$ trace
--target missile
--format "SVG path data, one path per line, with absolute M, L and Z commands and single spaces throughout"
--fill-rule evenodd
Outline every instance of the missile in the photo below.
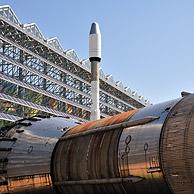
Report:
M 100 118 L 99 99 L 99 69 L 101 58 L 101 36 L 100 29 L 98 23 L 94 22 L 95 23 L 92 23 L 89 35 L 89 59 L 91 63 L 91 94 L 92 100 L 91 111 L 91 115 L 90 119 L 93 120 L 101 119 Z
M 143 108 L 133 110 L 109 117 L 79 125 L 76 120 L 59 117 L 42 118 L 41 116 L 20 120 L 13 124 L 6 127 L 0 128 L 0 193 L 23 194 L 41 194 L 45 193 L 54 194 L 97 194 L 101 193 L 110 194 L 194 194 L 194 155 L 194 94 L 187 93 L 184 97 Z
M 99 120 L 81 124 L 69 129 L 59 140 L 55 146 L 51 161 L 51 175 L 53 183 L 59 194 L 97 194 L 101 193 L 112 194 L 194 194 L 194 103 L 194 94 L 186 94 L 184 97 L 139 109 L 126 112 Z

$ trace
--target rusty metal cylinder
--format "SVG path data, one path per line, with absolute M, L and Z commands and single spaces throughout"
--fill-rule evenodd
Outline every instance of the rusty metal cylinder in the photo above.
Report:
M 194 95 L 189 95 L 183 98 L 151 106 L 138 110 L 125 113 L 97 121 L 89 122 L 72 128 L 66 132 L 56 145 L 52 156 L 51 169 L 51 175 L 54 186 L 58 193 L 69 194 L 98 194 L 102 193 L 109 194 L 187 194 L 194 194 L 194 99 Z

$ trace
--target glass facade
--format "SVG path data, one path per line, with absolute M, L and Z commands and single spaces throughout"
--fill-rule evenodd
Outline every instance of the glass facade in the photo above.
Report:
M 46 40 L 35 23 L 25 25 L 21 24 L 11 8 L 8 6 L 1 6 L 0 9 L 0 70 L 0 107 L 1 105 L 0 119 L 14 121 L 15 118 L 32 116 L 36 114 L 49 114 L 59 116 L 70 116 L 80 120 L 89 120 L 90 116 L 91 98 L 91 87 L 90 82 L 91 78 L 90 65 L 89 60 L 80 60 L 74 49 L 64 50 L 57 38 L 51 38 Z M 149 105 L 150 102 L 135 94 L 130 90 L 123 87 L 122 83 L 114 81 L 113 76 L 106 76 L 101 69 L 100 72 L 100 101 L 101 117 L 105 117 L 109 115 L 113 115 L 121 112 L 143 107 Z M 5 115 L 10 115 L 10 119 L 5 117 Z

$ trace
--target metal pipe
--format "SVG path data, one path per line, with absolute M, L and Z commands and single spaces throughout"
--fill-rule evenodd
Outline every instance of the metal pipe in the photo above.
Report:
M 102 179 L 97 179 L 87 180 L 71 181 L 67 181 L 55 182 L 54 185 L 81 185 L 88 184 L 86 185 L 95 184 L 103 184 L 120 183 L 136 183 L 141 181 L 145 178 L 133 176 L 129 176 L 129 177 L 122 178 L 118 178 Z
M 89 135 L 91 135 L 97 133 L 104 132 L 117 129 L 120 128 L 132 127 L 145 124 L 153 121 L 157 119 L 159 119 L 159 117 L 149 116 L 150 117 L 146 117 L 138 120 L 130 121 L 128 121 L 121 123 L 108 126 L 96 128 L 91 130 L 86 131 L 78 133 L 70 134 L 72 135 L 67 135 L 61 138 L 60 141 L 62 141 L 72 139 L 78 137 Z

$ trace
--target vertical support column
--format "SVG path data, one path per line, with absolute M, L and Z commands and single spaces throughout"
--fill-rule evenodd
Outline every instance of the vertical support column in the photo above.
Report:
M 91 95 L 92 99 L 91 112 L 91 120 L 93 120 L 100 119 L 100 115 L 99 102 L 99 68 L 100 62 L 96 61 L 91 61 Z
M 108 100 L 109 97 L 106 93 L 105 95 L 105 101 L 108 105 L 108 102 L 109 98 Z M 108 108 L 106 104 L 105 107 L 105 114 L 108 114 Z
M 67 108 L 67 107 L 65 102 L 60 102 L 60 104 L 59 111 L 66 112 Z M 67 79 L 66 81 L 67 77 L 67 74 L 65 73 L 60 73 L 61 81 L 66 84 L 67 83 Z M 63 87 L 60 93 L 60 96 L 66 99 L 66 88 Z
M 24 108 L 20 105 L 16 105 L 16 111 L 18 116 L 24 117 L 26 116 L 24 110 Z M 21 86 L 17 85 L 17 97 L 19 97 L 21 99 L 23 96 L 23 88 Z M 18 54 L 19 54 L 19 61 L 22 65 L 24 61 L 23 56 L 23 50 L 20 50 Z M 22 83 L 23 81 L 23 71 L 21 67 L 18 67 L 19 69 L 18 68 L 19 72 L 19 79 Z
M 48 98 L 46 96 L 42 96 L 42 105 L 44 106 L 48 106 Z M 44 91 L 48 90 L 47 89 L 47 80 L 44 78 L 43 77 L 42 86 Z M 43 72 L 46 76 L 47 72 L 47 65 L 45 62 L 43 68 Z
M 82 98 L 83 100 L 83 95 L 81 94 L 79 94 L 79 104 L 83 105 L 83 101 Z M 80 80 L 79 82 L 79 90 L 82 91 L 83 89 L 83 84 Z M 83 109 L 80 109 L 79 113 L 79 117 L 83 118 Z
M 2 47 L 2 53 L 4 56 L 5 52 L 5 43 L 3 41 L 0 43 L 0 47 Z M 0 65 L 2 66 L 1 70 L 2 68 L 2 74 L 4 71 L 4 62 L 3 59 L 1 64 Z

